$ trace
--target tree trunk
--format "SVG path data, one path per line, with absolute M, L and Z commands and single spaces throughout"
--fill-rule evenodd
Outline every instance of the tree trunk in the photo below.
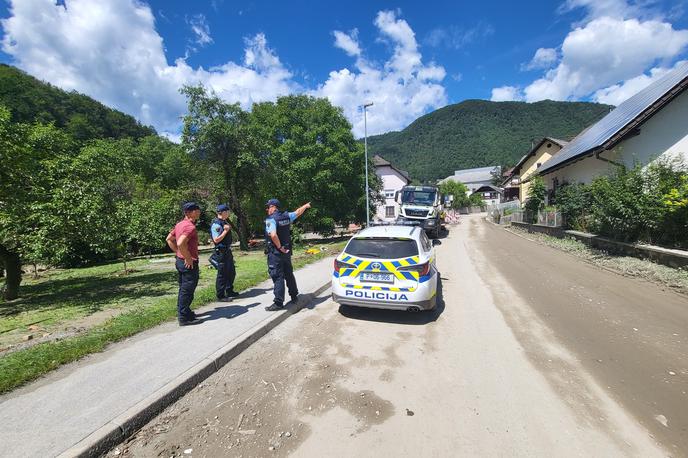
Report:
M 232 176 L 231 170 L 226 161 L 224 161 L 223 166 L 224 170 L 225 184 L 230 193 L 230 206 L 235 215 L 236 213 L 238 224 L 240 249 L 244 251 L 248 250 L 249 225 L 247 217 L 241 206 L 240 200 L 237 195 L 236 183 Z
M 11 300 L 16 299 L 19 295 L 19 287 L 22 279 L 21 262 L 19 255 L 7 249 L 4 245 L 0 244 L 0 260 L 4 265 L 6 276 L 5 286 L 2 293 L 5 300 Z

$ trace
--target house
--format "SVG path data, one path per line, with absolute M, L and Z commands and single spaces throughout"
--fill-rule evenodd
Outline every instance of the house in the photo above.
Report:
M 478 194 L 483 200 L 486 206 L 491 205 L 495 205 L 500 203 L 503 190 L 493 185 L 484 185 L 479 188 L 475 190 L 472 194 Z
M 395 201 L 395 193 L 410 183 L 410 178 L 407 172 L 397 168 L 379 155 L 375 155 L 373 161 L 375 169 L 375 173 L 379 176 L 383 184 L 384 203 L 378 205 L 374 219 L 381 220 L 391 221 L 396 219 L 399 214 L 399 210 L 398 205 Z
M 552 196 L 558 187 L 567 183 L 590 183 L 595 177 L 613 172 L 620 164 L 630 168 L 638 164 L 644 166 L 656 160 L 664 158 L 668 159 L 680 157 L 688 161 L 688 73 L 688 63 L 684 63 L 666 74 L 621 104 L 599 121 L 582 132 L 541 167 L 538 172 L 544 179 Z
M 519 198 L 520 189 L 520 185 L 519 176 L 514 174 L 514 167 L 512 167 L 503 172 L 502 176 L 502 180 L 500 183 L 500 185 L 503 190 L 502 197 L 503 201 L 511 201 L 515 200 Z
M 538 143 L 533 145 L 528 153 L 525 154 L 514 167 L 510 179 L 510 183 L 517 182 L 518 190 L 518 198 L 523 204 L 528 198 L 528 190 L 530 186 L 530 180 L 541 168 L 545 164 L 561 150 L 569 142 L 551 137 L 544 137 Z
M 500 174 L 501 167 L 497 166 L 490 166 L 486 167 L 460 170 L 456 170 L 454 174 L 440 181 L 439 185 L 449 180 L 462 183 L 468 188 L 467 195 L 470 195 L 483 186 L 489 185 L 493 185 L 495 174 Z

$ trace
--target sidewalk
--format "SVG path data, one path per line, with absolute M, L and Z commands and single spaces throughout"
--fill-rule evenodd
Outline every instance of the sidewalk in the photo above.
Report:
M 295 271 L 300 293 L 299 303 L 286 311 L 268 312 L 263 308 L 272 303 L 272 282 L 266 281 L 244 292 L 232 302 L 211 303 L 195 311 L 205 322 L 196 326 L 178 327 L 176 322 L 166 323 L 110 347 L 105 351 L 61 368 L 31 384 L 0 397 L 0 457 L 88 456 L 103 453 L 132 430 L 136 429 L 218 369 L 289 316 L 294 309 L 306 306 L 329 286 L 333 258 L 327 258 Z

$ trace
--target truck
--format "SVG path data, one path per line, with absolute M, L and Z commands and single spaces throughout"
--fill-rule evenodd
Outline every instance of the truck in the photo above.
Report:
M 418 221 L 427 234 L 436 238 L 440 235 L 442 221 L 441 220 L 443 212 L 443 199 L 437 186 L 405 186 L 400 190 L 396 192 L 395 199 L 400 206 L 399 220 Z

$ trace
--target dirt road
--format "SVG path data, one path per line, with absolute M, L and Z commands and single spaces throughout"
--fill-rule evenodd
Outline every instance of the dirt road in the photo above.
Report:
M 565 254 L 529 242 L 475 218 L 467 218 L 438 246 L 438 265 L 442 273 L 442 295 L 437 312 L 413 314 L 339 307 L 324 296 L 314 308 L 301 311 L 262 339 L 112 452 L 110 456 L 516 456 L 685 456 L 686 366 L 687 299 L 595 268 Z M 630 307 L 634 314 L 613 315 L 646 295 L 664 302 L 659 310 L 649 298 Z M 637 314 L 636 331 L 622 327 Z M 630 380 L 647 374 L 643 382 Z M 609 284 L 622 288 L 623 296 Z

